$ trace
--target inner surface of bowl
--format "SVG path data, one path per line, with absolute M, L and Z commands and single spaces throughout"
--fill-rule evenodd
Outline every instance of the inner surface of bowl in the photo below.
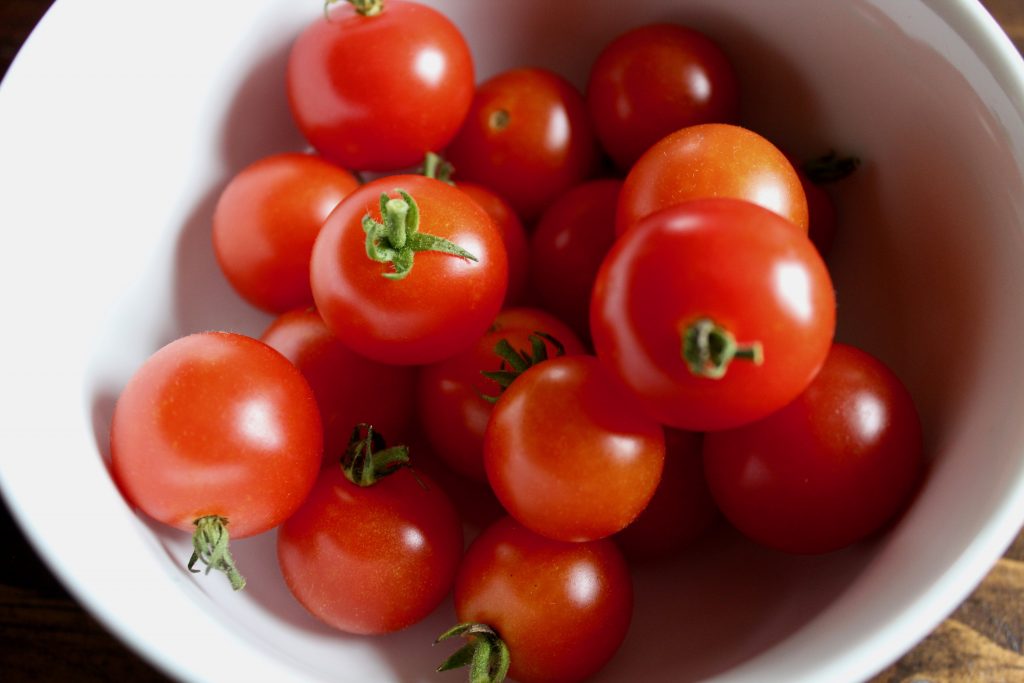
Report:
M 447 13 L 464 30 L 476 58 L 479 80 L 508 67 L 531 64 L 554 68 L 581 86 L 597 49 L 627 27 L 655 21 L 679 22 L 703 31 L 721 44 L 741 75 L 744 123 L 801 157 L 836 149 L 863 159 L 857 173 L 834 188 L 842 218 L 831 261 L 839 304 L 839 338 L 879 355 L 907 383 L 922 414 L 931 466 L 926 483 L 909 512 L 880 539 L 822 557 L 795 557 L 764 550 L 723 529 L 674 562 L 638 570 L 636 618 L 622 650 L 597 680 L 857 680 L 878 670 L 919 639 L 962 599 L 1002 550 L 1024 517 L 1024 386 L 1007 370 L 1024 328 L 1015 293 L 1024 290 L 1024 90 L 1019 62 L 992 20 L 973 2 L 808 3 L 803 0 L 542 1 L 423 0 Z M 407 681 L 455 679 L 432 671 L 445 655 L 431 641 L 455 621 L 450 602 L 416 628 L 378 639 L 342 635 L 320 625 L 290 598 L 276 568 L 273 533 L 233 544 L 250 586 L 238 595 L 217 577 L 192 577 L 182 566 L 190 551 L 188 538 L 134 516 L 107 476 L 107 431 L 117 394 L 137 367 L 162 344 L 193 331 L 224 328 L 258 336 L 269 320 L 234 295 L 217 268 L 210 241 L 210 219 L 218 193 L 234 172 L 267 153 L 304 148 L 284 99 L 284 65 L 290 43 L 322 5 L 281 0 L 186 0 L 169 13 L 146 3 L 57 3 L 19 57 L 0 91 L 0 157 L 4 186 L 25 188 L 0 211 L 0 224 L 27 226 L 1 257 L 6 296 L 15 315 L 55 309 L 85 343 L 71 349 L 52 333 L 15 341 L 2 369 L 8 386 L 27 387 L 5 414 L 19 416 L 17 428 L 4 427 L 0 482 L 11 508 L 60 577 L 105 623 L 166 670 L 187 680 Z M 48 253 L 57 225 L 62 249 L 46 264 L 64 279 L 43 284 L 32 301 L 13 301 L 16 284 L 39 267 L 23 255 Z M 45 131 L 61 160 L 42 158 L 29 131 Z M 96 565 L 97 550 L 114 533 L 120 558 Z M 74 501 L 74 514 L 54 502 Z

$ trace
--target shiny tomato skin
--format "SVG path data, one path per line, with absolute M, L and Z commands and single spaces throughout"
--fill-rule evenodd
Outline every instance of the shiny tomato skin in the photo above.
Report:
M 530 288 L 533 299 L 571 325 L 583 339 L 589 338 L 589 304 L 591 292 L 601 262 L 615 240 L 615 213 L 622 181 L 615 179 L 599 179 L 585 182 L 570 189 L 553 202 L 542 214 L 530 236 Z
M 456 185 L 481 206 L 489 215 L 502 236 L 508 258 L 508 286 L 503 306 L 523 305 L 525 301 L 529 274 L 529 250 L 527 233 L 524 225 L 509 203 L 498 194 L 477 183 L 461 182 Z
M 641 513 L 656 489 L 662 472 L 665 449 L 663 430 L 630 396 L 618 388 L 597 359 L 590 355 L 557 357 L 533 367 L 515 379 L 496 402 L 484 435 L 484 467 L 494 492 L 510 515 L 534 532 L 553 539 L 567 541 L 585 541 L 603 538 L 623 529 Z
M 286 75 L 287 94 L 293 117 L 304 136 L 322 156 L 346 168 L 371 171 L 393 171 L 420 163 L 427 152 L 443 149 L 461 125 L 474 95 L 475 79 L 471 52 L 460 30 L 440 12 L 425 5 L 404 0 L 385 0 L 383 12 L 374 16 L 360 16 L 349 2 L 330 3 L 327 17 L 314 20 L 295 41 L 289 56 Z
M 476 182 L 496 192 L 509 202 L 523 221 L 531 224 L 544 208 L 563 192 L 591 175 L 598 165 L 598 149 L 583 96 L 574 86 L 561 76 L 547 69 L 530 67 L 509 70 L 496 75 L 479 85 L 464 124 L 447 149 L 445 156 L 454 166 L 458 181 Z
M 304 505 L 278 530 L 277 556 L 286 584 L 298 601 L 314 616 L 336 629 L 353 634 L 379 634 L 397 631 L 418 622 L 435 609 L 451 590 L 463 550 L 462 526 L 457 513 L 444 492 L 424 474 L 404 467 L 363 488 L 347 480 L 340 466 L 325 467 Z
M 196 519 L 213 515 L 227 518 L 232 539 L 262 533 L 280 524 L 298 508 L 315 481 L 322 454 L 322 430 L 314 396 L 302 375 L 282 355 L 257 340 L 234 333 L 206 332 L 184 336 L 162 347 L 143 363 L 122 391 L 115 408 L 110 435 L 112 473 L 126 499 L 156 521 L 190 532 Z
M 331 333 L 314 308 L 290 311 L 279 316 L 265 329 L 260 339 L 290 360 L 304 375 L 315 395 L 323 423 L 325 463 L 336 463 L 347 447 L 354 427 L 361 423 L 370 424 L 389 440 L 399 442 L 406 437 L 413 415 L 413 402 L 416 373 L 412 367 L 379 363 L 353 352 Z
M 702 454 L 702 434 L 672 429 L 665 429 L 666 451 L 665 464 L 659 485 L 646 508 L 631 524 L 612 538 L 631 562 L 655 561 L 669 557 L 685 549 L 711 529 L 721 516 L 711 495 L 704 474 Z
M 481 482 L 487 482 L 483 462 L 484 433 L 494 405 L 484 397 L 498 395 L 500 390 L 497 384 L 482 375 L 484 371 L 499 371 L 504 361 L 495 353 L 495 347 L 502 339 L 506 340 L 517 350 L 531 350 L 530 335 L 537 331 L 549 334 L 559 341 L 568 355 L 585 354 L 583 345 L 574 332 L 558 319 L 542 310 L 529 308 L 509 308 L 499 313 L 491 327 L 471 348 L 455 356 L 421 368 L 417 379 L 416 402 L 424 432 L 435 453 L 453 469 L 463 475 Z M 553 358 L 556 354 L 556 349 L 548 342 L 548 352 Z
M 771 211 L 737 199 L 702 199 L 671 207 L 645 218 L 614 244 L 598 275 L 591 306 L 591 327 L 596 354 L 615 376 L 639 398 L 648 412 L 663 424 L 692 432 L 729 428 L 764 417 L 792 400 L 808 385 L 826 359 L 835 331 L 835 297 L 828 269 L 804 233 Z M 720 379 L 693 374 L 682 355 L 682 334 L 692 322 L 708 317 L 731 332 L 739 345 L 761 343 L 763 363 L 735 358 Z
M 807 390 L 783 409 L 759 421 L 738 428 L 707 435 L 703 448 L 704 465 L 711 491 L 725 516 L 743 533 L 762 544 L 791 553 L 816 554 L 840 549 L 876 533 L 909 502 L 924 468 L 920 420 L 910 394 L 895 374 L 878 359 L 850 345 L 835 344 L 825 364 Z
M 716 122 L 735 122 L 739 115 L 739 87 L 734 69 L 721 47 L 705 34 L 684 26 L 672 24 L 649 24 L 627 31 L 605 46 L 592 65 L 585 95 L 597 135 L 604 149 L 620 168 L 628 170 L 644 151 L 664 136 L 687 126 Z
M 464 350 L 484 333 L 499 310 L 507 288 L 507 257 L 502 238 L 485 211 L 459 189 L 438 180 L 416 175 L 387 176 L 367 183 L 344 200 L 327 219 L 314 246 L 311 262 L 311 281 L 315 304 L 329 329 L 354 351 L 380 362 L 409 365 L 435 362 Z M 416 254 L 413 270 L 403 279 L 391 280 L 382 275 L 394 269 L 367 257 L 362 219 L 367 214 L 380 221 L 379 198 L 382 192 L 396 198 L 398 188 L 407 191 L 419 205 L 421 232 L 442 237 L 471 252 L 477 261 L 429 250 Z
M 657 211 L 692 199 L 714 197 L 725 197 L 750 201 L 781 215 L 806 233 L 808 228 L 808 211 L 807 202 L 797 173 L 783 152 L 761 135 L 742 127 L 730 124 L 708 123 L 683 128 L 659 140 L 641 156 L 630 170 L 624 182 L 616 217 L 616 231 L 621 235 L 640 219 Z
M 309 261 L 314 241 L 325 219 L 340 201 L 359 185 L 353 174 L 314 155 L 295 153 L 280 153 L 257 160 L 235 175 L 223 189 L 213 214 L 213 247 L 219 266 L 234 289 L 251 304 L 265 311 L 279 313 L 312 303 L 309 279 Z
M 633 593 L 630 571 L 617 548 L 609 540 L 573 544 L 551 540 L 534 534 L 507 516 L 488 528 L 470 544 L 455 582 L 455 607 L 459 621 L 489 624 L 509 647 L 511 663 L 509 677 L 521 683 L 575 683 L 593 676 L 613 657 L 624 639 L 632 617 Z

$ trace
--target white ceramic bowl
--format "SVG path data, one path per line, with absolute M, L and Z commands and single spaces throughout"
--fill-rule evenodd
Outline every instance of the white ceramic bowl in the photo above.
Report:
M 887 360 L 909 386 L 923 415 L 932 467 L 918 501 L 892 531 L 877 541 L 820 558 L 778 556 L 723 533 L 673 565 L 639 574 L 636 619 L 623 649 L 598 680 L 855 681 L 880 670 L 923 637 L 969 593 L 1024 522 L 1024 384 L 1018 376 L 1024 317 L 1024 64 L 983 7 L 969 0 L 852 0 L 826 3 L 801 0 L 585 0 L 497 2 L 434 0 L 466 31 L 482 77 L 524 62 L 552 66 L 580 84 L 598 47 L 626 27 L 658 19 L 688 23 L 722 43 L 741 73 L 747 123 L 802 156 L 836 147 L 862 155 L 865 165 L 839 188 L 843 220 L 833 260 L 843 338 Z M 382 638 L 347 637 L 319 625 L 288 597 L 273 560 L 273 535 L 234 544 L 251 586 L 242 594 L 231 594 L 226 581 L 186 573 L 187 539 L 134 515 L 107 476 L 107 429 L 116 395 L 136 367 L 160 345 L 191 331 L 216 328 L 259 334 L 268 320 L 242 304 L 219 275 L 210 246 L 210 218 L 217 193 L 234 171 L 264 154 L 303 147 L 283 100 L 283 64 L 292 38 L 321 10 L 319 0 L 182 0 L 171 6 L 129 0 L 58 1 L 26 44 L 0 89 L 0 287 L 6 331 L 0 356 L 0 482 L 5 499 L 38 550 L 71 592 L 111 630 L 165 671 L 188 681 L 462 681 L 464 675 L 431 673 L 445 653 L 429 644 L 455 618 L 450 604 L 413 630 Z

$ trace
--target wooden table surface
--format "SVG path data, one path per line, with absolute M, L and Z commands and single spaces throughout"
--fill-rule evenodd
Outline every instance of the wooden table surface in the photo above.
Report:
M 112 681 L 140 683 L 163 682 L 167 680 L 106 632 L 74 602 L 33 553 L 5 508 L 0 504 L 0 682 L 17 683 L 24 681 L 73 681 L 83 683 Z M 1007 683 L 1024 680 L 1024 536 L 1023 532 L 972 595 L 929 636 L 870 683 L 945 683 L 951 681 Z M 0 0 L 0 78 L 4 73 L 25 38 L 53 0 Z M 1020 50 L 1024 51 L 1024 0 L 982 0 Z

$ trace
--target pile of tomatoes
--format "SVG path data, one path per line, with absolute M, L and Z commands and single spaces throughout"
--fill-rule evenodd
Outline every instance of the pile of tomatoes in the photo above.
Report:
M 213 246 L 224 275 L 246 302 L 276 316 L 259 339 L 231 332 L 197 332 L 162 347 L 135 373 L 119 398 L 111 427 L 112 472 L 129 502 L 160 522 L 193 532 L 195 551 L 187 566 L 224 571 L 237 589 L 245 584 L 227 541 L 277 528 L 278 560 L 289 590 L 314 616 L 347 633 L 374 634 L 400 630 L 424 618 L 452 591 L 460 623 L 438 639 L 467 638 L 441 668 L 469 665 L 472 680 L 579 681 L 603 668 L 625 637 L 633 611 L 630 563 L 677 553 L 721 517 L 755 542 L 793 553 L 827 553 L 875 534 L 908 503 L 923 466 L 920 423 L 908 391 L 885 365 L 864 351 L 834 341 L 837 302 L 825 260 L 835 219 L 828 195 L 767 138 L 740 125 L 740 93 L 732 65 L 712 39 L 684 26 L 657 24 L 633 28 L 604 47 L 593 63 L 584 92 L 547 68 L 513 68 L 477 84 L 470 48 L 457 27 L 436 9 L 408 0 L 350 0 L 334 3 L 296 39 L 288 61 L 287 101 L 313 152 L 283 152 L 254 162 L 226 184 L 213 217 Z M 480 533 L 466 546 L 463 529 Z

